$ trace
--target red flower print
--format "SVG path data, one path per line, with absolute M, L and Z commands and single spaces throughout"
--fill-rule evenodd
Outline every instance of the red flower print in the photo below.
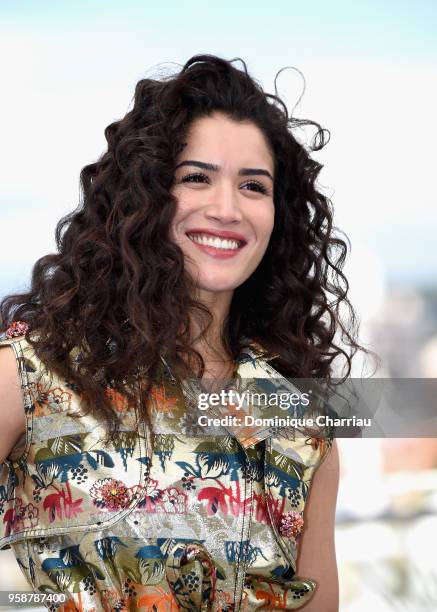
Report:
M 145 493 L 148 498 L 153 501 L 159 498 L 162 494 L 162 490 L 158 488 L 158 481 L 154 479 L 150 478 L 149 478 L 146 485 L 145 486 L 146 493 Z
M 29 330 L 29 326 L 26 322 L 16 321 L 11 324 L 6 331 L 6 338 L 10 339 L 10 338 L 22 336 Z
M 164 513 L 169 514 L 185 514 L 187 510 L 187 496 L 185 493 L 181 492 L 175 487 L 170 487 L 164 490 L 162 498 L 160 501 Z
M 293 511 L 291 511 L 282 515 L 280 520 L 279 527 L 279 531 L 281 535 L 288 538 L 297 537 L 301 533 L 304 523 L 302 513 Z
M 99 507 L 114 511 L 126 508 L 130 502 L 132 497 L 132 491 L 125 485 L 121 481 L 109 478 L 97 480 L 90 490 L 90 495 L 95 505 Z
M 72 393 L 60 387 L 57 387 L 47 390 L 41 385 L 37 386 L 39 393 L 38 403 L 42 406 L 47 406 L 50 410 L 58 412 L 70 409 Z
M 24 507 L 23 520 L 23 525 L 25 529 L 30 528 L 37 526 L 38 522 L 38 508 L 31 503 Z
M 34 527 L 38 526 L 38 508 L 31 503 L 24 506 L 20 497 L 16 499 L 15 507 L 8 510 L 4 517 L 3 522 L 7 524 L 6 531 L 6 535 Z

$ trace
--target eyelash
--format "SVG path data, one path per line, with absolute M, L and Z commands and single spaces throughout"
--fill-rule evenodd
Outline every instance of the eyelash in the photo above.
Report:
M 264 195 L 269 195 L 270 193 L 268 189 L 261 183 L 257 181 L 253 180 L 244 184 L 244 186 L 251 185 L 256 185 L 259 189 L 258 193 L 262 193 Z M 198 178 L 209 179 L 206 175 L 199 173 L 192 173 L 185 176 L 181 179 L 181 182 L 193 182 L 189 179 Z M 192 181 L 195 182 L 201 182 L 199 181 Z

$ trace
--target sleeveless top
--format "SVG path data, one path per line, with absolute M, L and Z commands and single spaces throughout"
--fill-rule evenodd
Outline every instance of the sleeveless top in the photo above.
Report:
M 0 346 L 10 345 L 15 353 L 22 387 L 26 419 L 26 433 L 21 454 L 17 457 L 16 448 L 2 465 L 0 483 L 0 548 L 12 548 L 20 567 L 33 590 L 46 596 L 45 604 L 49 610 L 95 612 L 201 610 L 219 612 L 263 610 L 296 610 L 308 602 L 317 587 L 314 579 L 295 576 L 299 537 L 304 525 L 304 509 L 314 472 L 332 445 L 332 439 L 307 438 L 268 432 L 240 440 L 234 430 L 221 427 L 198 431 L 189 417 L 187 393 L 164 366 L 160 382 L 152 388 L 153 453 L 149 428 L 137 422 L 136 407 L 109 388 L 108 393 L 120 419 L 120 429 L 107 445 L 103 442 L 104 432 L 98 418 L 90 414 L 77 418 L 71 415 L 80 411 L 81 399 L 78 389 L 45 368 L 24 336 L 0 341 Z M 237 361 L 237 378 L 269 379 L 281 376 L 249 344 Z M 54 594 L 65 594 L 65 603 L 58 603 Z

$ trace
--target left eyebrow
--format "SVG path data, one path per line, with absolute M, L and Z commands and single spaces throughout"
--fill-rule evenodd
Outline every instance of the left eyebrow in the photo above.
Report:
M 179 163 L 176 167 L 177 169 L 183 166 L 195 166 L 207 170 L 216 172 L 220 170 L 220 166 L 213 164 L 199 161 L 195 160 L 186 160 Z M 248 176 L 261 175 L 269 177 L 273 182 L 273 178 L 269 171 L 265 169 L 255 168 L 241 168 L 238 173 L 239 175 L 244 176 Z
M 254 175 L 263 175 L 269 177 L 272 181 L 273 183 L 273 178 L 271 174 L 267 170 L 263 169 L 253 168 L 243 168 L 239 170 L 239 175 L 247 176 Z

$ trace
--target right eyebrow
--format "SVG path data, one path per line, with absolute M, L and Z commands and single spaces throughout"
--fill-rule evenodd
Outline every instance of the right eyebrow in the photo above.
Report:
M 214 171 L 219 171 L 220 167 L 217 165 L 196 160 L 184 160 L 177 165 L 175 169 L 177 169 L 183 166 L 193 166 L 198 167 L 205 170 Z M 239 175 L 246 176 L 261 175 L 269 177 L 273 182 L 273 178 L 268 170 L 256 168 L 243 168 L 239 170 Z
M 196 166 L 202 169 L 212 171 L 217 171 L 219 170 L 219 166 L 214 164 L 193 160 L 185 160 L 180 163 L 176 166 L 176 170 L 177 169 L 183 166 Z

